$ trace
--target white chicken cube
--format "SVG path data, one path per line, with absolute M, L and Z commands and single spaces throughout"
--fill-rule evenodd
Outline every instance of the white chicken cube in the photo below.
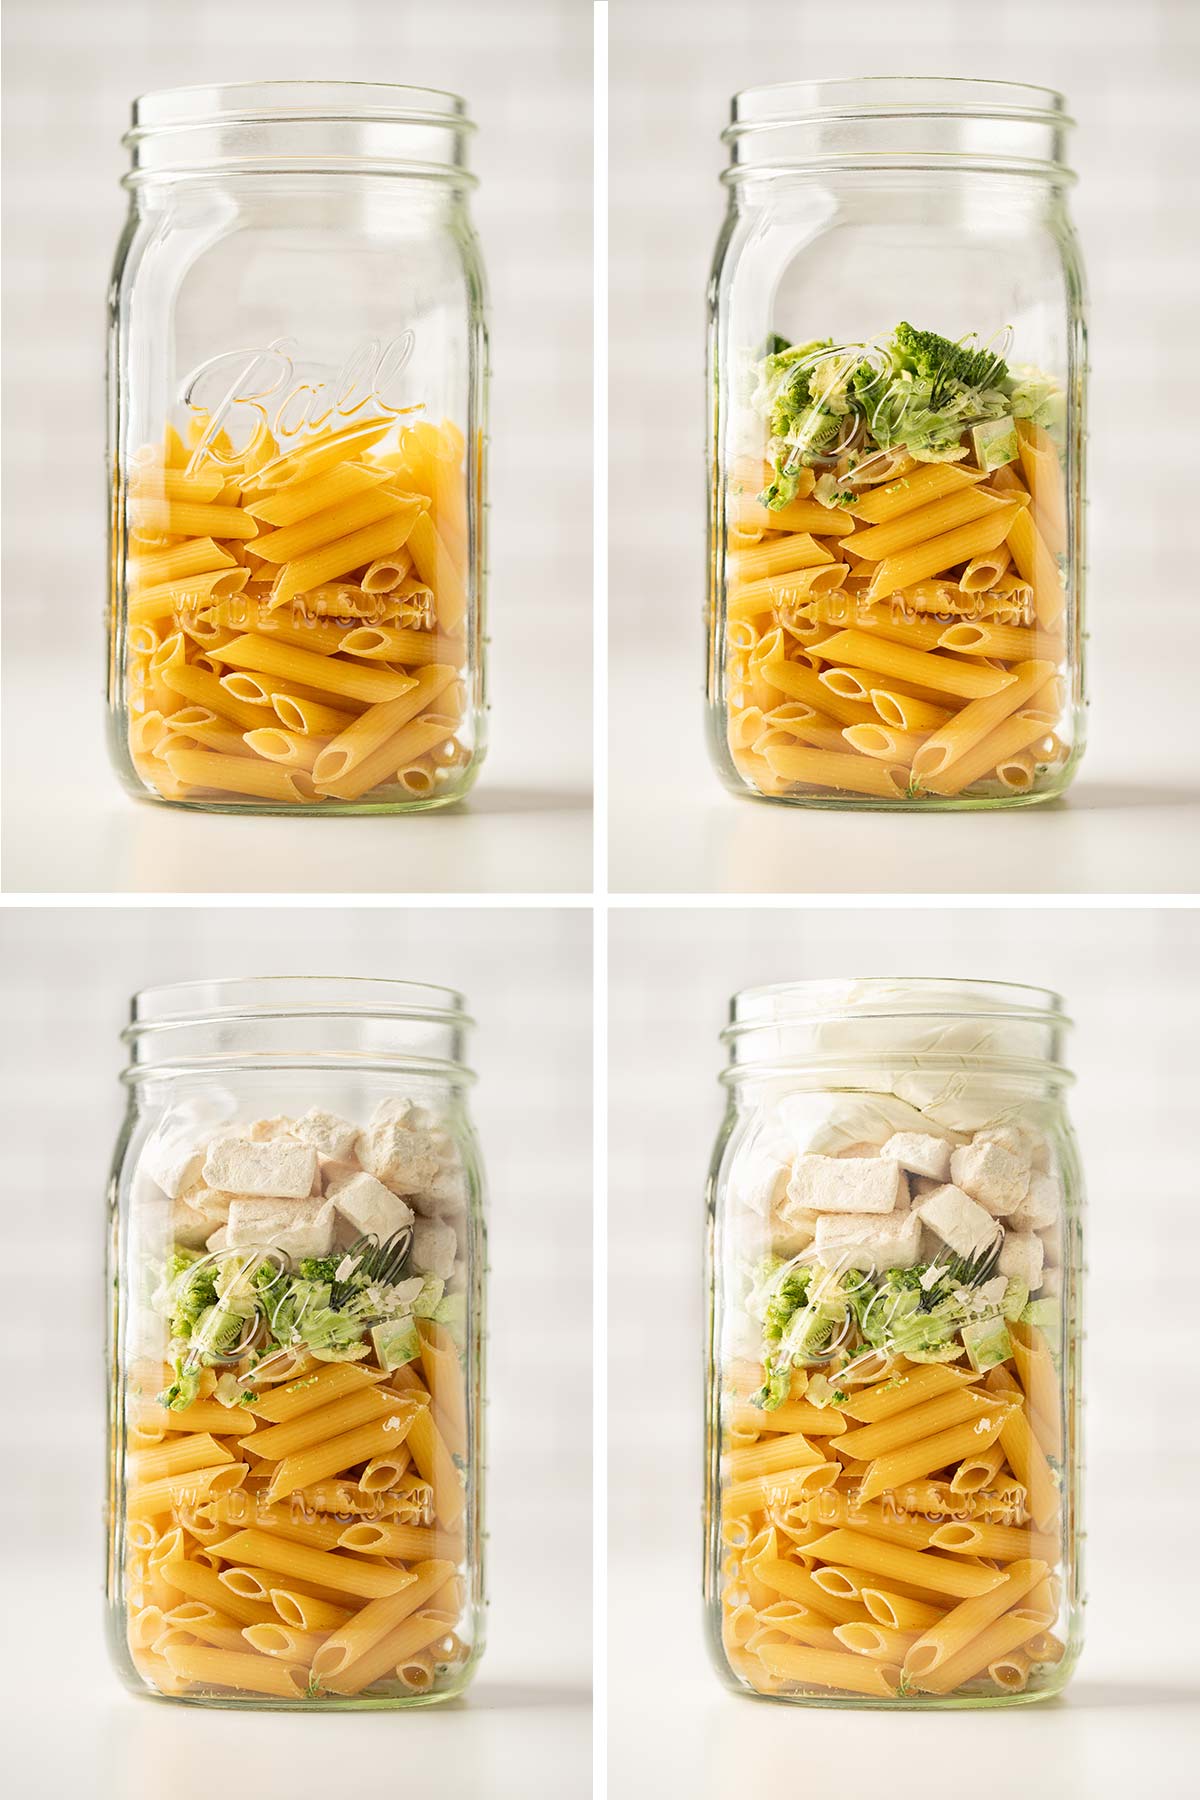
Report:
M 1058 1267 L 1043 1267 L 1039 1290 L 1039 1298 L 1049 1298 L 1056 1299 L 1060 1298 L 1063 1290 L 1063 1270 Z
M 457 1248 L 457 1239 L 454 1227 L 444 1220 L 417 1218 L 414 1225 L 410 1266 L 418 1272 L 448 1279 L 453 1271 Z
M 735 1163 L 730 1183 L 730 1194 L 739 1204 L 763 1217 L 767 1216 L 785 1193 L 790 1173 L 790 1161 L 764 1151 L 756 1151 L 750 1155 L 739 1157 Z
M 339 1215 L 352 1227 L 356 1235 L 374 1235 L 381 1243 L 397 1231 L 413 1224 L 414 1216 L 412 1209 L 405 1201 L 366 1172 L 359 1172 L 328 1194 Z
M 201 1180 L 205 1156 L 204 1150 L 172 1144 L 169 1138 L 161 1141 L 150 1140 L 142 1154 L 141 1167 L 170 1199 L 178 1199 Z
M 997 1267 L 1000 1274 L 1022 1281 L 1031 1292 L 1037 1290 L 1041 1284 L 1043 1261 L 1043 1248 L 1040 1238 L 1034 1233 L 1017 1232 L 1009 1230 L 1005 1234 Z
M 255 1142 L 269 1142 L 288 1137 L 292 1134 L 294 1121 L 288 1117 L 279 1115 L 269 1118 L 262 1118 L 251 1122 L 239 1134 Z
M 903 1211 L 890 1214 L 821 1214 L 816 1217 L 816 1253 L 821 1262 L 840 1268 L 867 1270 L 911 1267 L 918 1260 L 921 1236 L 921 1221 L 915 1212 Z
M 227 1221 L 229 1209 L 234 1196 L 221 1190 L 202 1186 L 188 1192 L 184 1199 L 186 1205 L 204 1220 L 209 1232 Z
M 909 1196 L 906 1178 L 899 1164 L 879 1158 L 828 1157 L 817 1155 L 803 1155 L 796 1160 L 787 1191 L 788 1202 L 801 1209 L 822 1212 L 882 1214 L 907 1207 Z
M 355 1145 L 360 1129 L 358 1125 L 313 1106 L 293 1124 L 292 1135 L 299 1141 L 313 1148 L 324 1161 L 347 1162 L 353 1159 Z
M 1062 1214 L 1064 1202 L 1061 1184 L 1054 1175 L 1035 1172 L 1031 1174 L 1027 1192 L 1019 1207 L 1009 1216 L 1008 1223 L 1012 1229 L 1021 1231 L 1044 1230 L 1056 1226 Z
M 362 1167 L 394 1192 L 403 1195 L 421 1193 L 438 1173 L 438 1161 L 434 1141 L 429 1131 L 411 1128 L 399 1121 L 384 1121 L 358 1136 L 356 1152 Z
M 361 1172 L 358 1163 L 354 1161 L 322 1161 L 320 1171 L 322 1190 L 326 1195 L 330 1195 L 338 1188 L 343 1186 Z
M 209 1146 L 203 1170 L 204 1180 L 210 1186 L 240 1196 L 300 1199 L 310 1197 L 318 1168 L 317 1152 L 311 1148 L 284 1138 L 255 1142 L 245 1138 L 232 1138 L 217 1141 Z
M 1056 1266 L 1063 1262 L 1063 1250 L 1061 1225 L 1057 1223 L 1053 1226 L 1040 1230 L 1037 1234 L 1043 1245 L 1044 1257 L 1044 1266 Z
M 882 1146 L 878 1154 L 885 1159 L 894 1161 L 910 1174 L 942 1184 L 950 1180 L 952 1145 L 946 1139 L 917 1133 L 895 1133 Z
M 788 1260 L 807 1248 L 814 1242 L 819 1214 L 788 1206 L 785 1200 L 784 1206 L 776 1212 L 771 1221 L 770 1242 L 772 1254 Z
M 951 1158 L 951 1182 L 996 1217 L 1003 1217 L 1015 1211 L 1025 1197 L 1029 1187 L 1030 1169 L 1028 1161 L 1016 1156 L 1008 1145 L 991 1139 L 977 1138 L 971 1144 L 954 1149 Z
M 925 1197 L 917 1204 L 916 1212 L 925 1224 L 958 1256 L 968 1258 L 994 1242 L 998 1234 L 998 1228 L 994 1217 L 957 1186 L 948 1183 Z
M 207 1236 L 213 1228 L 209 1222 L 183 1200 L 173 1200 L 170 1205 L 170 1235 L 174 1243 L 188 1249 L 198 1249 L 205 1245 Z
M 328 1255 L 333 1246 L 335 1211 L 332 1201 L 306 1197 L 288 1205 L 275 1198 L 237 1196 L 231 1202 L 226 1228 L 226 1243 L 229 1248 L 272 1248 L 296 1260 Z
M 432 1130 L 436 1124 L 435 1115 L 405 1097 L 390 1097 L 380 1102 L 373 1111 L 369 1123 L 371 1129 L 382 1124 L 400 1123 L 409 1129 Z

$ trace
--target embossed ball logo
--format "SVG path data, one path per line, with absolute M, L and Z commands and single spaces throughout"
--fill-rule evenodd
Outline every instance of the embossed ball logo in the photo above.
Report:
M 377 419 L 380 414 L 396 417 L 423 410 L 423 405 L 405 404 L 402 378 L 412 359 L 416 336 L 410 328 L 389 339 L 368 338 L 351 350 L 339 368 L 302 359 L 295 338 L 278 338 L 264 348 L 245 348 L 219 353 L 190 372 L 181 385 L 181 399 L 191 410 L 208 416 L 187 468 L 193 473 L 207 462 L 232 466 L 261 427 L 270 431 L 284 454 L 292 440 L 317 431 L 334 430 Z M 257 473 L 268 474 L 270 464 Z

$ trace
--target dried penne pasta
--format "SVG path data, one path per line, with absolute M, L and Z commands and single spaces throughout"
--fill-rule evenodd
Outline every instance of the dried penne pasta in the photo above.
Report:
M 364 805 L 394 809 L 444 804 L 466 791 L 478 762 L 472 719 L 481 638 L 475 624 L 471 507 L 462 436 L 452 429 L 388 418 L 326 431 L 286 449 L 263 427 L 240 454 L 199 421 L 178 465 L 165 462 L 161 445 L 133 452 L 125 479 L 119 469 L 114 504 L 126 514 L 128 555 L 117 571 L 117 609 L 113 624 L 113 704 L 127 714 L 128 779 L 137 791 L 187 805 L 343 811 Z M 443 665 L 469 676 L 436 708 L 437 727 L 410 734 L 392 756 L 371 763 L 365 783 L 307 779 L 322 750 L 342 735 L 360 711 L 409 691 L 420 670 Z M 255 719 L 218 699 L 214 683 L 233 679 L 277 713 L 277 721 Z M 205 706 L 216 718 L 176 717 Z M 163 721 L 161 729 L 143 722 L 150 711 Z M 152 667 L 144 673 L 136 658 L 149 655 Z

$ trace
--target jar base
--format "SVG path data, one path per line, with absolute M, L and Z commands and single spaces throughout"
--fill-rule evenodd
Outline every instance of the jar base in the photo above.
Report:
M 310 804 L 278 803 L 264 800 L 172 799 L 124 780 L 122 784 L 131 798 L 154 808 L 232 816 L 326 817 L 400 816 L 450 808 L 465 800 L 473 789 L 478 769 L 451 791 L 398 800 L 319 801 Z
M 751 1701 L 830 1710 L 869 1710 L 883 1713 L 994 1709 L 1054 1701 L 1061 1698 L 1074 1670 L 1077 1655 L 1073 1655 L 1054 1666 L 1054 1683 L 1015 1691 L 944 1696 L 929 1694 L 876 1698 L 864 1695 L 808 1693 L 762 1693 L 742 1681 L 720 1661 L 715 1666 L 718 1679 L 729 1692 Z
M 469 1684 L 464 1683 L 450 1690 L 403 1696 L 342 1696 L 322 1695 L 313 1699 L 285 1700 L 262 1696 L 246 1696 L 212 1693 L 171 1694 L 127 1682 L 126 1686 L 137 1698 L 154 1702 L 219 1710 L 288 1713 L 304 1712 L 311 1713 L 412 1710 L 463 1699 Z
M 1042 792 L 1015 793 L 1003 796 L 945 796 L 927 795 L 919 799 L 887 800 L 871 796 L 823 794 L 767 794 L 727 780 L 725 784 L 729 792 L 740 798 L 801 809 L 892 814 L 948 813 L 1022 809 L 1063 799 L 1070 784 L 1069 780 Z

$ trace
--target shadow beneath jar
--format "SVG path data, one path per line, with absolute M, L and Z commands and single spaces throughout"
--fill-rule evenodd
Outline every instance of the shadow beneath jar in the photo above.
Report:
M 474 1684 L 455 1706 L 474 1711 L 561 1710 L 590 1709 L 592 1704 L 591 1688 L 584 1683 L 557 1685 L 528 1682 L 490 1682 L 483 1678 Z
M 582 789 L 533 789 L 509 787 L 489 787 L 484 776 L 476 788 L 458 804 L 445 809 L 439 816 L 446 817 L 459 813 L 491 815 L 507 815 L 549 813 L 590 813 L 592 808 L 592 793 Z
M 1041 810 L 1051 811 L 1108 810 L 1144 810 L 1150 808 L 1175 807 L 1200 804 L 1200 786 L 1137 785 L 1108 782 L 1090 783 L 1084 782 L 1071 788 L 1063 799 L 1048 803 Z
M 1059 1699 L 1059 1705 L 1074 1710 L 1088 1710 L 1172 1708 L 1195 1710 L 1200 1703 L 1200 1683 L 1191 1685 L 1164 1683 L 1108 1682 L 1073 1679 Z

